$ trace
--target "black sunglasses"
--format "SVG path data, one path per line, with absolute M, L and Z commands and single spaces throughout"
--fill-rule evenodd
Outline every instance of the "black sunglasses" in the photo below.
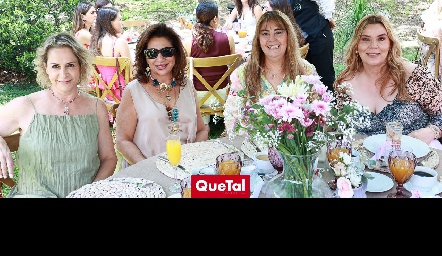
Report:
M 144 53 L 147 59 L 153 59 L 157 58 L 159 53 L 164 57 L 172 57 L 175 53 L 175 48 L 173 47 L 165 47 L 159 50 L 154 48 L 152 48 L 144 50 Z

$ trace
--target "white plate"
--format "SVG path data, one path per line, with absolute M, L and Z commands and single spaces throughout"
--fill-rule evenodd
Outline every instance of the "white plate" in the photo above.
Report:
M 401 142 L 404 146 L 412 148 L 414 155 L 418 158 L 420 158 L 426 155 L 430 152 L 430 149 L 428 145 L 424 142 L 420 140 L 406 135 L 402 135 L 402 142 Z M 363 146 L 368 150 L 373 153 L 376 153 L 377 148 L 385 143 L 386 139 L 386 135 L 384 134 L 376 134 L 378 135 L 373 135 L 366 138 L 363 142 Z
M 423 197 L 432 197 L 442 192 L 442 184 L 438 182 L 437 183 L 431 190 L 427 192 L 418 190 L 422 198 Z M 409 181 L 404 184 L 404 188 L 410 192 L 411 193 L 413 189 L 413 186 Z
M 375 178 L 371 179 L 368 179 L 367 190 L 367 192 L 383 192 L 389 190 L 393 187 L 394 183 L 392 179 L 387 176 L 386 175 L 374 172 L 366 172 L 369 174 L 373 176 Z

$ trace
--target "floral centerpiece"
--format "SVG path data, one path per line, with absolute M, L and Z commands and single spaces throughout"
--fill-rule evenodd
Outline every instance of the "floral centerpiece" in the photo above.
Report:
M 283 170 L 285 185 L 285 197 L 312 197 L 312 179 L 319 150 L 329 141 L 335 137 L 330 132 L 336 128 L 348 132 L 344 128 L 353 127 L 349 123 L 348 113 L 354 114 L 359 108 L 352 106 L 341 111 L 333 110 L 333 94 L 327 91 L 326 87 L 317 75 L 298 75 L 294 81 L 289 80 L 284 84 L 278 86 L 278 94 L 265 96 L 255 103 L 251 104 L 251 100 L 247 98 L 245 90 L 240 91 L 238 95 L 243 97 L 246 103 L 241 110 L 242 114 L 240 118 L 235 120 L 234 133 L 246 133 L 259 147 L 266 145 L 277 149 L 283 161 Z M 348 133 L 354 132 L 353 128 Z
M 337 182 L 337 188 L 339 197 L 344 198 L 350 198 L 354 196 L 354 189 L 359 188 L 367 183 L 368 179 L 372 179 L 374 177 L 369 174 L 365 172 L 365 165 L 358 160 L 352 160 L 352 158 L 348 153 L 340 152 L 339 156 L 339 160 L 333 165 L 332 169 L 334 172 L 335 177 L 338 177 Z

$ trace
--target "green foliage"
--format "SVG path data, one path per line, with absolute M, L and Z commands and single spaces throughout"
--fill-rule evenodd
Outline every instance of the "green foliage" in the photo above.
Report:
M 335 45 L 335 49 L 334 54 L 342 57 L 352 36 L 353 36 L 354 29 L 359 21 L 366 15 L 371 13 L 375 13 L 374 7 L 366 0 L 352 0 L 353 3 L 348 3 L 344 6 L 350 7 L 346 11 L 345 15 L 337 21 L 339 25 L 334 32 Z
M 35 50 L 43 41 L 48 36 L 54 33 L 64 31 L 72 23 L 73 11 L 78 1 L 72 0 L 59 1 L 57 0 L 35 1 L 21 0 L 4 0 L 0 2 L 0 11 L 1 15 L 0 22 L 0 57 L 0 70 L 5 70 L 16 73 L 25 75 L 29 81 L 35 81 L 35 74 L 32 63 L 35 56 Z
M 127 3 L 116 3 L 116 5 L 119 5 L 121 11 L 122 19 L 146 18 L 152 20 L 160 22 L 164 22 L 173 19 L 177 19 L 180 15 L 182 13 L 192 14 L 197 5 L 198 1 L 196 0 L 158 0 L 154 1 L 138 0 L 132 0 L 130 1 L 124 1 Z M 130 2 L 130 5 L 126 4 Z
M 43 88 L 39 86 L 35 83 L 24 83 L 22 84 L 7 84 L 1 87 L 0 88 L 0 105 L 3 105 L 15 98 L 21 96 L 29 94 L 33 92 L 39 91 L 43 89 Z

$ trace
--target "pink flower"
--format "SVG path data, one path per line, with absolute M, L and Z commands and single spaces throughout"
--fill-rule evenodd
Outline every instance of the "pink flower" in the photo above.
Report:
M 314 84 L 312 87 L 312 91 L 316 91 L 318 94 L 323 95 L 325 93 L 326 93 L 327 88 L 324 84 L 320 83 L 321 84 Z
M 352 188 L 351 183 L 347 178 L 343 177 L 339 177 L 337 181 L 337 186 L 338 194 L 340 198 L 352 198 L 354 193 Z
M 243 88 L 239 80 L 237 69 L 235 69 L 232 73 L 230 77 L 231 81 L 231 89 L 235 89 L 234 90 L 234 91 L 238 91 L 242 89 L 244 89 Z M 229 90 L 231 91 L 233 90 Z
M 322 101 L 314 100 L 312 103 L 312 110 L 317 116 L 322 115 L 326 115 L 330 110 L 330 108 L 328 104 Z
M 320 79 L 322 77 L 315 75 L 301 75 L 302 80 L 309 84 L 323 84 Z
M 333 98 L 328 92 L 325 92 L 322 96 L 322 101 L 329 103 L 330 102 L 334 99 Z

